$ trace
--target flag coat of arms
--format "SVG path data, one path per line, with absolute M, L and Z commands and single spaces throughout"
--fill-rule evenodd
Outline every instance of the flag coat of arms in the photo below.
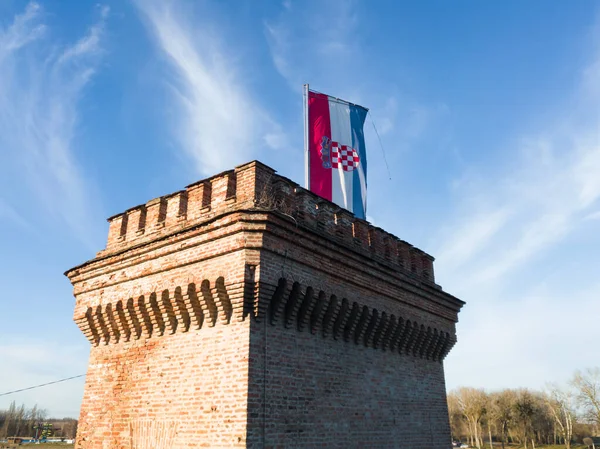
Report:
M 306 95 L 307 99 L 305 123 L 306 127 L 306 159 L 307 188 L 322 197 L 348 210 L 358 217 L 366 219 L 367 167 L 367 160 L 363 127 L 368 110 L 364 108 L 327 95 L 307 90 Z

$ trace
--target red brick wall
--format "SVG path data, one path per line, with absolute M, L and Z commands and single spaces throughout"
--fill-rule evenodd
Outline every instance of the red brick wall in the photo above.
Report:
M 372 264 L 342 248 L 328 248 L 328 240 L 319 235 L 309 235 L 281 222 L 264 237 L 260 265 L 260 285 L 267 290 L 258 322 L 253 321 L 250 344 L 251 363 L 250 367 L 248 447 L 275 447 L 402 448 L 447 448 L 450 437 L 442 359 L 455 343 L 454 326 L 456 315 L 440 298 L 433 299 L 438 290 L 414 289 L 402 284 L 381 264 Z M 411 330 L 401 329 L 399 323 L 418 324 Z M 352 314 L 352 307 L 356 302 L 358 313 Z M 369 312 L 361 322 L 365 307 Z M 294 234 L 302 234 L 302 238 L 294 238 Z
M 170 447 L 245 447 L 249 341 L 249 321 L 242 321 L 243 307 L 244 262 L 247 256 L 240 241 L 245 240 L 239 227 L 228 220 L 215 221 L 210 229 L 199 230 L 194 237 L 186 236 L 185 241 L 156 242 L 152 247 L 142 247 L 92 263 L 75 275 L 77 297 L 75 318 L 92 343 L 76 447 L 90 449 L 147 447 L 144 437 L 157 437 L 174 432 Z
M 197 331 L 92 348 L 78 430 L 77 447 L 99 449 L 103 448 L 158 447 L 162 446 L 145 446 L 143 438 L 137 437 L 136 446 L 131 446 L 132 426 L 139 426 L 152 433 L 152 425 L 162 424 L 176 432 L 172 445 L 163 447 L 186 448 L 205 447 L 212 448 L 245 447 L 247 411 L 248 354 L 249 330 L 245 322 L 226 325 L 218 324 L 214 327 Z
M 386 351 L 378 351 L 350 342 L 338 341 L 278 326 L 253 326 L 251 341 L 252 365 L 250 370 L 248 448 L 272 447 L 299 448 L 316 447 L 339 448 L 448 448 L 450 438 L 445 391 L 443 365 L 437 361 L 430 361 Z
M 378 447 L 447 448 L 449 433 L 442 360 L 455 343 L 455 325 L 462 302 L 442 291 L 434 282 L 433 257 L 298 187 L 256 161 L 189 186 L 184 190 L 149 202 L 111 218 L 107 247 L 96 258 L 68 271 L 76 295 L 75 320 L 92 345 L 76 448 L 89 449 L 111 448 L 260 447 Z

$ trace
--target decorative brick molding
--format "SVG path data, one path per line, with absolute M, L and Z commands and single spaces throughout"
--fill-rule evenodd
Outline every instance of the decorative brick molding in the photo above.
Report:
M 289 288 L 290 282 L 282 278 L 274 289 L 268 311 L 268 320 L 271 325 L 280 325 L 300 331 L 309 330 L 312 334 L 344 341 L 383 351 L 390 351 L 441 362 L 450 351 L 456 342 L 456 337 L 447 332 L 421 324 L 416 321 L 392 314 L 388 315 L 373 308 L 354 302 L 350 303 L 345 297 L 341 301 L 334 295 L 321 291 L 317 293 L 310 287 L 303 288 L 297 281 Z
M 146 338 L 158 337 L 168 334 L 181 333 L 200 329 L 205 325 L 212 328 L 216 323 L 229 324 L 234 317 L 243 321 L 243 305 L 244 287 L 243 283 L 227 285 L 223 277 L 219 277 L 212 283 L 206 279 L 195 283 L 140 295 L 135 298 L 120 299 L 116 302 L 88 307 L 84 315 L 75 318 L 75 321 L 88 340 L 94 345 L 124 342 Z
M 288 280 L 282 278 L 277 286 L 272 285 L 267 288 L 273 291 L 268 307 L 268 320 L 271 325 L 283 324 L 287 328 L 295 328 L 299 331 L 308 330 L 313 334 L 362 345 L 375 349 L 386 350 L 442 362 L 457 340 L 448 333 L 407 318 L 381 312 L 355 302 L 350 303 L 345 297 L 341 300 L 322 291 L 315 293 L 311 287 L 302 288 L 298 282 L 294 282 L 290 289 Z M 242 300 L 244 291 L 252 287 L 244 285 L 227 285 L 221 276 L 212 284 L 207 280 L 172 289 L 168 289 L 100 306 L 88 307 L 84 316 L 75 321 L 92 345 L 111 344 L 144 338 L 156 338 L 164 335 L 199 330 L 205 325 L 212 328 L 216 323 L 229 324 L 234 313 L 228 287 Z M 236 316 L 239 322 L 247 318 L 243 310 L 254 310 L 257 297 L 253 296 L 246 298 L 246 306 L 237 310 Z

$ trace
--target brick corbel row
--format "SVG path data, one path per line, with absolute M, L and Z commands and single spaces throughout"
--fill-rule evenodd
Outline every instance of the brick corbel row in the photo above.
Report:
M 266 307 L 266 318 L 271 325 L 282 325 L 288 328 L 295 328 L 299 331 L 309 331 L 314 335 L 320 334 L 325 338 L 331 338 L 375 349 L 394 352 L 437 361 L 442 361 L 453 347 L 457 338 L 452 334 L 419 323 L 413 320 L 379 311 L 356 302 L 351 303 L 346 299 L 314 290 L 311 286 L 303 288 L 297 281 L 292 284 L 281 277 Z
M 135 297 L 103 305 L 88 307 L 84 315 L 74 318 L 77 324 L 87 338 L 93 345 L 106 344 L 160 336 L 180 332 L 187 332 L 191 329 L 200 329 L 205 325 L 212 327 L 218 322 L 229 324 L 233 318 L 243 320 L 244 283 L 226 285 L 223 277 L 219 277 L 213 284 L 208 280 L 189 284 L 184 288 L 178 287 Z

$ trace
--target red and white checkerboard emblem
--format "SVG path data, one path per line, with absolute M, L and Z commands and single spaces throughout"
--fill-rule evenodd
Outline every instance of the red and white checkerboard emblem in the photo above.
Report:
M 351 147 L 346 145 L 342 145 L 335 141 L 331 141 L 331 166 L 336 169 L 340 167 L 345 171 L 352 171 L 357 168 L 360 162 L 360 159 L 357 151 Z

